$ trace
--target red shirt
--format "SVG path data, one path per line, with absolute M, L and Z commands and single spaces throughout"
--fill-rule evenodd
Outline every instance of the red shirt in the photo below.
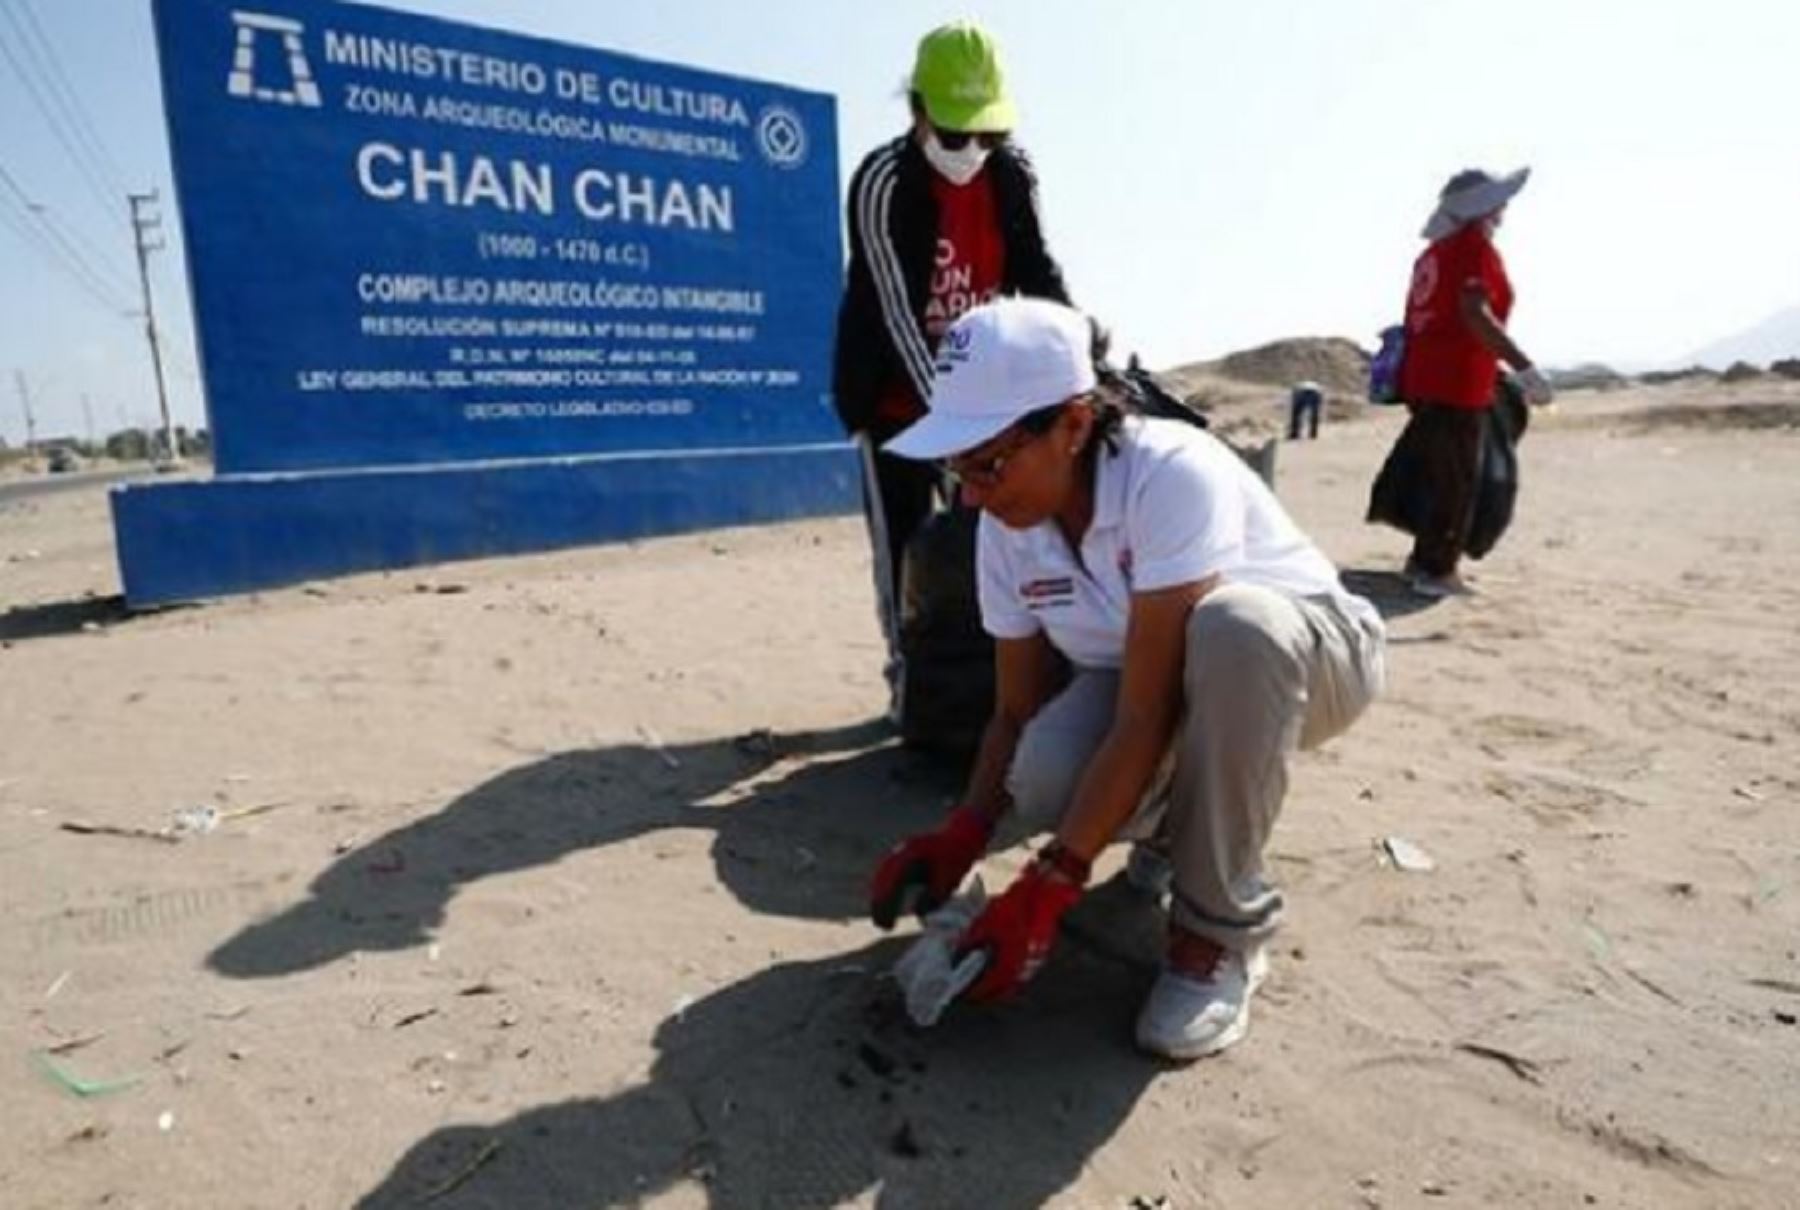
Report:
M 1004 244 L 999 230 L 990 174 L 984 170 L 966 185 L 956 186 L 934 171 L 931 178 L 932 190 L 939 209 L 938 241 L 924 318 L 927 338 L 934 349 L 943 332 L 964 312 L 993 298 L 1001 285 L 1004 268 Z
M 999 225 L 990 172 L 984 169 L 966 185 L 957 186 L 933 170 L 930 184 L 938 209 L 938 234 L 923 315 L 923 328 L 928 347 L 934 352 L 943 332 L 966 311 L 997 296 L 1004 277 L 1005 247 Z M 893 383 L 878 405 L 878 416 L 895 423 L 909 423 L 923 416 L 925 408 L 905 382 Z
M 1481 288 L 1496 318 L 1506 323 L 1515 298 L 1501 258 L 1479 222 L 1473 222 L 1429 246 L 1416 261 L 1405 313 L 1406 349 L 1400 376 L 1400 393 L 1403 400 L 1479 409 L 1492 405 L 1499 357 L 1486 347 L 1462 315 L 1460 302 L 1464 285 L 1473 282 Z

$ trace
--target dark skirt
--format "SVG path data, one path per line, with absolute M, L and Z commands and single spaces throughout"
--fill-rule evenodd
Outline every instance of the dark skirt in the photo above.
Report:
M 1427 403 L 1410 404 L 1411 418 L 1396 441 L 1372 487 L 1366 520 L 1391 525 L 1415 537 L 1413 560 L 1419 571 L 1434 575 L 1449 574 L 1463 554 L 1479 559 L 1492 550 L 1511 522 L 1519 485 L 1517 445 L 1528 423 L 1528 411 L 1522 399 L 1511 389 L 1501 389 L 1492 408 L 1465 409 Z

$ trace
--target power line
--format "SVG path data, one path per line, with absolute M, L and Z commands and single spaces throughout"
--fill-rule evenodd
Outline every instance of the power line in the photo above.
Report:
M 65 110 L 74 117 L 73 125 L 86 141 L 96 163 L 112 188 L 110 196 L 118 196 L 127 192 L 123 176 L 80 97 L 64 70 L 53 46 L 36 17 L 29 0 L 16 0 L 18 10 L 22 12 L 44 58 L 51 68 L 50 79 L 61 89 L 65 102 Z
M 78 172 L 93 191 L 93 196 L 102 213 L 112 215 L 110 198 L 116 196 L 89 162 L 78 139 L 66 128 L 64 119 L 46 96 L 39 83 L 4 36 L 0 36 L 0 52 L 12 66 L 34 104 L 45 120 L 52 135 L 68 155 Z M 22 27 L 10 7 L 0 6 L 0 11 L 18 35 L 21 49 L 28 49 L 23 38 Z
M 114 316 L 129 316 L 131 312 L 106 294 L 103 286 L 84 275 L 66 260 L 60 259 L 53 245 L 46 242 L 37 232 L 23 224 L 16 215 L 0 207 L 0 222 L 13 231 L 23 242 L 30 243 L 50 266 L 60 271 L 99 306 Z
M 9 200 L 0 195 L 0 222 L 13 231 L 20 241 L 31 245 L 50 266 L 68 275 L 72 281 L 109 310 L 115 309 L 101 292 L 99 286 L 58 255 L 54 246 L 49 244 L 40 233 L 6 207 Z
M 128 289 L 110 267 L 91 258 L 97 255 L 90 245 L 77 246 L 74 235 L 60 225 L 55 212 L 47 205 L 38 202 L 30 207 L 31 211 L 54 242 L 89 269 L 98 280 L 116 293 L 128 293 Z
M 18 236 L 21 241 L 31 245 L 38 254 L 53 268 L 58 270 L 108 312 L 129 315 L 129 309 L 121 306 L 115 297 L 110 296 L 107 287 L 66 256 L 36 227 L 12 209 L 17 204 L 4 194 L 0 194 L 0 220 Z
M 0 50 L 12 65 L 54 135 L 90 185 L 103 213 L 115 221 L 119 217 L 109 202 L 125 190 L 98 139 L 54 53 L 30 9 L 22 6 L 31 28 L 21 22 L 7 0 L 0 0 L 0 12 L 14 31 L 19 53 L 15 55 L 5 38 L 0 38 Z M 37 31 L 39 41 L 34 42 L 30 30 Z
M 129 307 L 121 307 L 115 300 L 125 291 L 105 274 L 96 269 L 74 244 L 52 221 L 48 209 L 32 200 L 4 166 L 0 164 L 0 184 L 6 188 L 0 192 L 0 201 L 9 201 L 23 211 L 26 217 L 22 227 L 16 218 L 12 225 L 44 254 L 49 256 L 72 277 L 103 301 L 108 308 L 117 311 L 128 311 Z

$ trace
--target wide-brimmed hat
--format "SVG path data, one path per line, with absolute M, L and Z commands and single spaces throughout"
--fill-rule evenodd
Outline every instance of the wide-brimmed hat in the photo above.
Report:
M 1048 300 L 1012 297 L 997 300 L 967 311 L 945 332 L 939 345 L 927 414 L 883 446 L 887 452 L 915 460 L 939 459 L 967 451 L 997 436 L 1022 417 L 1094 390 L 1097 378 L 1092 356 L 1093 330 L 1087 317 L 1072 308 Z
M 971 21 L 957 21 L 932 30 L 921 39 L 909 87 L 920 96 L 930 122 L 949 131 L 976 133 L 1004 133 L 1015 129 L 1018 114 L 1006 90 L 996 40 L 985 30 Z
M 1523 187 L 1530 175 L 1530 169 L 1526 166 L 1499 178 L 1482 169 L 1467 169 L 1452 176 L 1441 191 L 1438 204 L 1422 230 L 1423 238 L 1434 241 L 1449 235 L 1467 223 L 1491 214 L 1507 204 Z

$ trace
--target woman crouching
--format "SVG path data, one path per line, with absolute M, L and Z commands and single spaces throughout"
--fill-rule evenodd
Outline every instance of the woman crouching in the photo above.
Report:
M 906 906 L 925 914 L 956 891 L 1008 811 L 1053 837 L 1009 889 L 990 903 L 961 939 L 961 952 L 986 951 L 987 963 L 967 998 L 983 1002 L 1014 995 L 1045 961 L 1064 913 L 1081 897 L 1095 856 L 1116 839 L 1137 841 L 1127 870 L 1134 883 L 1156 894 L 1168 886 L 1170 926 L 1166 962 L 1137 1021 L 1137 1043 L 1155 1054 L 1186 1060 L 1218 1052 L 1242 1038 L 1284 901 L 1265 870 L 1264 851 L 1287 789 L 1287 756 L 1344 732 L 1380 690 L 1385 631 L 1371 604 L 1343 590 L 1333 565 L 1291 520 L 1269 489 L 1221 442 L 1191 425 L 1127 414 L 1095 375 L 1089 320 L 1065 305 L 1009 298 L 968 311 L 942 338 L 928 414 L 886 445 L 894 455 L 943 462 L 968 504 L 981 508 L 977 570 L 983 626 L 996 638 L 997 698 L 964 797 L 938 830 L 901 843 L 875 871 L 870 915 L 886 929 Z

